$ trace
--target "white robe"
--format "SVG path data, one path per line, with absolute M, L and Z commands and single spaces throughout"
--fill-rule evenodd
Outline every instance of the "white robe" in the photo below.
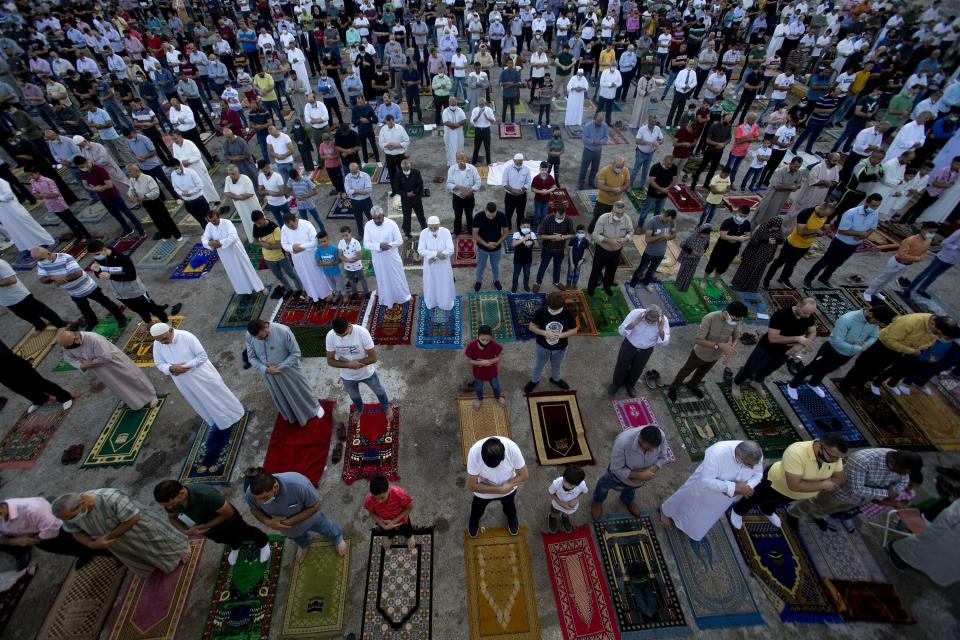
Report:
M 464 127 L 453 129 L 443 126 L 443 132 L 444 144 L 447 162 L 448 167 L 456 164 L 456 154 L 460 151 L 464 151 Z M 461 122 L 465 123 L 466 116 L 463 110 L 459 107 L 448 107 L 444 109 L 442 116 L 442 122 L 455 124 Z
M 38 246 L 55 244 L 53 237 L 31 216 L 15 197 L 7 181 L 0 179 L 0 224 L 9 236 L 11 240 L 20 251 L 27 251 Z
M 254 242 L 252 215 L 254 211 L 261 210 L 259 199 L 252 181 L 249 177 L 241 173 L 235 184 L 229 174 L 225 179 L 223 192 L 238 195 L 252 194 L 254 196 L 245 200 L 233 200 L 232 202 L 240 217 L 247 241 Z
M 664 502 L 661 508 L 662 514 L 672 519 L 675 526 L 695 541 L 700 541 L 736 500 L 734 492 L 736 482 L 745 482 L 754 489 L 762 479 L 763 461 L 751 467 L 738 463 L 735 457 L 735 448 L 742 441 L 721 441 L 706 449 L 703 461 L 679 489 Z
M 208 222 L 201 237 L 201 242 L 206 249 L 211 250 L 210 240 L 218 240 L 223 245 L 215 249 L 225 269 L 235 293 L 239 295 L 245 295 L 262 291 L 264 286 L 252 264 L 240 240 L 234 224 L 228 220 L 221 218 L 218 225 Z
M 297 76 L 303 83 L 305 87 L 310 87 L 310 80 L 306 65 L 306 59 L 302 50 L 296 47 L 287 50 L 287 59 L 291 68 Z
M 175 385 L 197 414 L 210 425 L 216 425 L 218 429 L 227 429 L 235 424 L 242 418 L 244 411 L 242 404 L 230 390 L 213 364 L 209 362 L 208 357 L 200 342 L 193 334 L 176 328 L 171 344 L 164 344 L 158 341 L 153 342 L 153 356 L 156 367 L 163 374 L 170 375 Z M 169 368 L 175 364 L 187 366 L 190 370 L 180 375 L 172 375 Z
M 902 126 L 891 143 L 884 158 L 884 161 L 898 158 L 901 154 L 920 148 L 913 146 L 917 144 L 922 145 L 926 139 L 926 132 L 924 126 L 919 124 L 915 121 L 911 121 Z
M 393 220 L 385 219 L 380 227 L 372 220 L 367 222 L 364 228 L 363 247 L 371 251 L 373 268 L 375 272 L 379 304 L 388 307 L 408 302 L 411 297 L 402 262 L 398 249 L 403 245 L 403 240 L 399 227 Z M 381 243 L 387 243 L 391 246 L 385 251 L 380 248 Z
M 200 178 L 204 186 L 203 194 L 208 203 L 220 202 L 221 198 L 217 191 L 208 171 L 203 157 L 194 143 L 190 140 L 184 139 L 182 145 L 172 144 L 172 152 L 175 159 L 189 163 L 189 168 L 193 168 Z
M 883 199 L 877 210 L 877 214 L 881 220 L 885 220 L 892 216 L 895 200 L 893 193 L 900 193 L 903 188 L 906 166 L 901 164 L 898 157 L 883 162 L 884 173 L 880 181 L 875 182 L 871 194 L 880 195 Z
M 581 88 L 586 90 L 589 89 L 589 82 L 586 77 L 574 75 L 567 83 L 567 105 L 564 124 L 567 126 L 581 126 L 583 122 L 584 99 L 587 91 L 575 91 L 575 89 Z
M 773 57 L 776 52 L 781 48 L 784 42 L 787 31 L 787 25 L 780 23 L 775 28 L 767 49 L 766 56 L 767 54 L 768 59 Z
M 320 267 L 316 263 L 314 255 L 317 244 L 315 227 L 308 221 L 300 219 L 297 229 L 292 229 L 285 225 L 281 226 L 281 247 L 292 256 L 294 268 L 301 281 L 308 296 L 315 302 L 327 298 L 331 295 L 332 290 Z M 293 244 L 299 244 L 303 250 L 299 253 L 293 253 Z
M 450 230 L 440 226 L 436 234 L 428 228 L 421 231 L 418 243 L 418 252 L 423 260 L 423 275 L 424 303 L 427 309 L 432 309 L 438 307 L 446 311 L 451 310 L 455 304 L 456 292 L 451 261 L 454 251 L 454 247 Z

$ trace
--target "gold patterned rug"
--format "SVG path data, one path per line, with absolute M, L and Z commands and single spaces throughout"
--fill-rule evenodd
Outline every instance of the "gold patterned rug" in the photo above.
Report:
M 31 329 L 12 347 L 12 351 L 22 358 L 28 361 L 35 368 L 46 356 L 54 347 L 57 329 L 49 324 L 44 330 L 39 332 L 35 329 Z
M 303 561 L 294 563 L 288 594 L 281 633 L 283 637 L 315 638 L 338 633 L 343 629 L 345 612 L 345 600 L 349 585 L 351 547 L 349 539 L 345 538 L 348 550 L 344 557 L 339 556 L 334 545 L 324 539 L 317 539 L 309 546 L 307 554 Z
M 142 321 L 137 325 L 133 333 L 127 341 L 122 350 L 138 367 L 143 368 L 154 367 L 153 354 L 152 350 L 153 340 L 149 332 L 150 326 Z M 184 319 L 184 316 L 170 316 L 167 324 L 176 329 L 180 327 Z
M 49 607 L 44 621 L 37 636 L 37 640 L 97 640 L 110 613 L 126 574 L 126 569 L 118 566 L 111 557 L 93 557 L 80 571 L 71 567 L 53 603 Z
M 502 406 L 495 398 L 488 397 L 483 400 L 479 411 L 473 408 L 474 395 L 457 397 L 462 460 L 465 465 L 467 453 L 472 445 L 481 439 L 492 436 L 501 436 L 512 439 L 512 432 L 506 406 Z

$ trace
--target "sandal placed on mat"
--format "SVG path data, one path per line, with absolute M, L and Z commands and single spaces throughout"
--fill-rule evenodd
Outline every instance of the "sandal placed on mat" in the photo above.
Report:
M 864 283 L 864 278 L 858 274 L 851 274 L 845 279 L 852 284 L 858 285 Z
M 344 448 L 344 441 L 339 441 L 335 446 L 332 456 L 332 461 L 334 465 L 340 462 L 343 456 Z
M 733 370 L 729 367 L 724 367 L 722 379 L 727 384 L 732 384 L 734 376 Z
M 697 433 L 704 441 L 709 441 L 715 438 L 715 434 L 709 424 L 704 424 L 702 425 L 697 425 L 695 429 Z

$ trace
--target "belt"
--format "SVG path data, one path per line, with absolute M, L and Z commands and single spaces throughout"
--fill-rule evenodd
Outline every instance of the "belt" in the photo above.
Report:
M 898 263 L 905 266 L 908 266 L 912 263 L 907 263 L 902 261 L 898 258 L 895 255 L 894 258 L 896 261 Z

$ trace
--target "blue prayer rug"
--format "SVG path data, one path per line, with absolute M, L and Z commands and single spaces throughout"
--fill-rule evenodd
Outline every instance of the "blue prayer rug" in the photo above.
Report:
M 169 279 L 196 279 L 201 277 L 210 271 L 219 260 L 218 256 L 216 252 L 204 248 L 201 243 L 196 243 L 191 249 L 188 254 L 174 270 Z
M 828 434 L 842 435 L 850 447 L 866 447 L 870 445 L 856 426 L 845 413 L 829 392 L 824 388 L 826 396 L 821 399 L 808 385 L 801 385 L 798 391 L 798 399 L 794 400 L 788 396 L 785 382 L 776 382 L 778 387 L 812 438 L 816 439 Z
M 537 310 L 546 302 L 546 295 L 542 293 L 524 293 L 520 294 L 510 294 L 508 300 L 513 328 L 517 340 L 527 340 L 534 339 L 536 336 L 528 330 L 528 326 Z
M 439 308 L 427 309 L 423 297 L 420 298 L 415 346 L 427 349 L 460 349 L 462 345 L 462 309 L 461 296 L 456 296 L 454 307 L 449 312 Z

